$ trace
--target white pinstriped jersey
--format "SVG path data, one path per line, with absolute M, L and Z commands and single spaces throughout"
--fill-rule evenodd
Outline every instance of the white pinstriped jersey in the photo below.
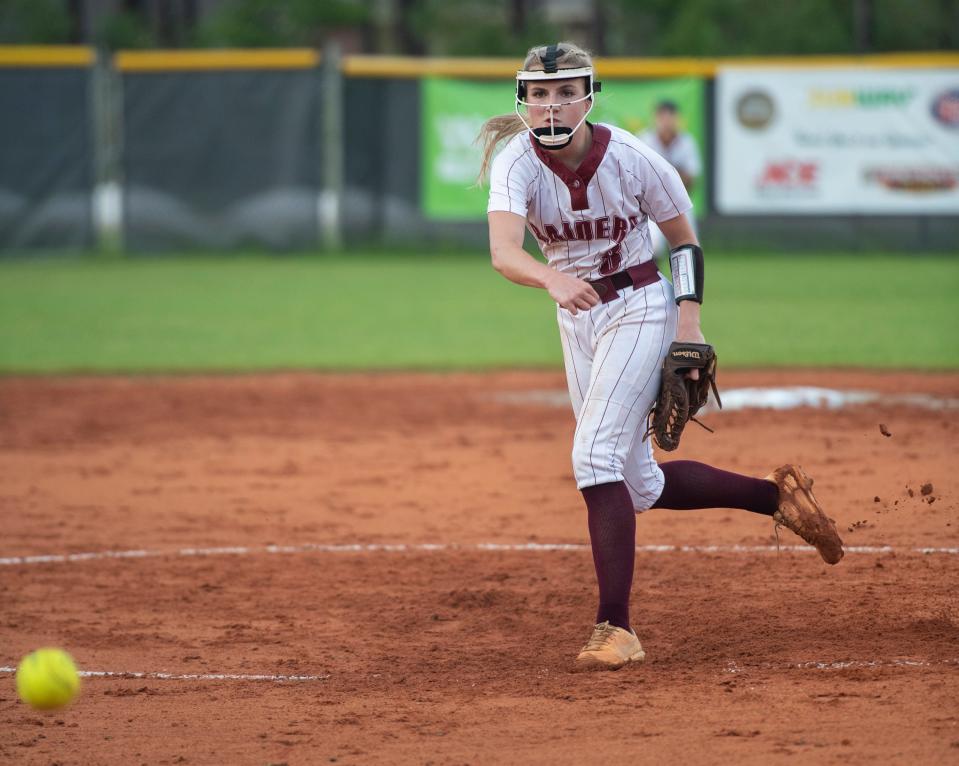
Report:
M 662 221 L 671 219 L 690 210 L 692 205 L 679 175 L 669 163 L 630 133 L 611 125 L 597 124 L 593 126 L 593 142 L 589 152 L 575 172 L 566 167 L 547 150 L 542 149 L 526 130 L 510 140 L 494 161 L 491 168 L 488 212 L 507 211 L 523 216 L 551 267 L 580 278 L 593 279 L 622 270 L 652 259 L 647 220 Z

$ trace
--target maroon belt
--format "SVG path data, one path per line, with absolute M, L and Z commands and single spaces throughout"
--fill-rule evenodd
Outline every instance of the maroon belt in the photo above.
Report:
M 597 280 L 587 280 L 599 296 L 603 303 L 608 303 L 617 297 L 619 291 L 631 286 L 637 289 L 655 283 L 660 278 L 655 261 L 651 260 Z

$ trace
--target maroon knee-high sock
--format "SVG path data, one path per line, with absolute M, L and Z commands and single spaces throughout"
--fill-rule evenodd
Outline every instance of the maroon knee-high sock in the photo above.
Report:
M 629 630 L 629 600 L 634 568 L 636 519 L 632 501 L 624 481 L 620 481 L 584 488 L 582 492 L 588 511 L 588 523 L 591 545 L 599 587 L 599 605 L 596 618 L 597 624 L 608 620 L 613 625 Z
M 772 482 L 721 470 L 699 462 L 680 460 L 659 465 L 665 476 L 665 485 L 662 494 L 652 507 L 679 510 L 709 508 L 737 508 L 771 516 L 778 508 L 778 488 Z

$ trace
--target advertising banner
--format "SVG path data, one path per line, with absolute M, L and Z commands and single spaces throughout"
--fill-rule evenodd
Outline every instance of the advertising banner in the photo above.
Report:
M 824 213 L 829 214 L 959 214 L 959 70 L 817 69 L 726 68 L 718 74 L 716 92 L 716 206 L 722 214 Z
M 422 83 L 422 211 L 431 220 L 476 220 L 485 218 L 488 187 L 475 184 L 481 161 L 482 149 L 475 141 L 483 124 L 489 117 L 511 112 L 514 104 L 514 87 L 512 82 L 489 83 L 441 78 L 425 78 Z M 671 100 L 678 106 L 680 125 L 691 134 L 704 156 L 704 85 L 702 79 L 691 77 L 639 82 L 612 80 L 605 83 L 589 119 L 616 125 L 638 135 L 651 128 L 656 104 L 663 100 Z M 704 175 L 697 180 L 691 194 L 696 211 L 705 211 L 705 195 L 706 181 Z

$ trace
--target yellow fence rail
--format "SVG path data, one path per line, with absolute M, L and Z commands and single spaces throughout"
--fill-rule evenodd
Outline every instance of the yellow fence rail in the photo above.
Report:
M 959 68 L 959 53 L 946 52 L 934 53 L 904 53 L 861 56 L 803 56 L 740 58 L 736 57 L 708 58 L 596 58 L 597 76 L 611 78 L 646 78 L 688 76 L 714 77 L 720 68 L 733 66 L 766 68 L 783 67 L 815 68 L 842 67 L 893 68 Z M 512 78 L 522 63 L 520 59 L 486 58 L 426 58 L 353 55 L 343 57 L 342 70 L 345 76 L 387 78 L 413 78 L 427 76 L 438 76 L 489 79 Z
M 88 67 L 92 65 L 96 58 L 95 48 L 80 46 L 0 46 L 0 68 L 35 68 L 39 67 L 62 68 Z
M 672 58 L 596 58 L 597 76 L 609 78 L 646 78 L 688 76 L 714 77 L 721 67 L 794 68 L 834 68 L 848 67 L 922 69 L 939 68 L 959 68 L 959 52 L 924 52 L 845 56 L 727 57 L 713 58 L 678 57 Z M 114 67 L 122 72 L 141 72 L 250 69 L 307 69 L 317 67 L 321 61 L 321 52 L 313 49 L 204 49 L 200 50 L 168 50 L 120 51 L 113 56 Z M 341 59 L 341 71 L 347 77 L 412 78 L 435 76 L 483 79 L 510 79 L 521 64 L 520 58 L 473 58 L 348 55 Z M 0 46 L 0 67 L 89 67 L 97 60 L 95 48 L 83 46 Z
M 319 51 L 312 49 L 215 49 L 174 51 L 162 50 L 140 51 L 125 51 L 117 53 L 114 58 L 115 67 L 122 72 L 149 72 L 164 71 L 262 69 L 309 69 L 318 66 L 322 57 Z

